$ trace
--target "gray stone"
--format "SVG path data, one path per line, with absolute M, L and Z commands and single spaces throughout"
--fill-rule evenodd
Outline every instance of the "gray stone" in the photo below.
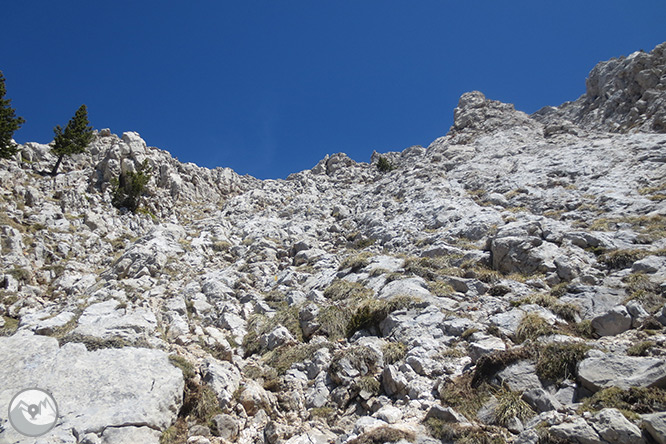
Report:
M 549 431 L 554 437 L 565 440 L 567 442 L 585 444 L 606 444 L 605 441 L 601 439 L 597 432 L 581 417 L 574 417 L 571 421 L 550 427 Z
M 211 430 L 206 426 L 198 424 L 196 424 L 189 428 L 188 432 L 188 436 L 202 436 L 207 437 L 211 435 Z
M 655 441 L 660 444 L 666 444 L 666 412 L 659 412 L 657 413 L 648 414 L 642 416 L 642 423 L 644 428 Z
M 543 388 L 536 374 L 535 364 L 528 361 L 520 361 L 506 367 L 497 373 L 496 377 L 501 384 L 506 384 L 508 388 L 514 391 L 521 392 L 533 389 L 541 389 Z
M 261 347 L 270 350 L 274 349 L 285 344 L 294 343 L 296 342 L 292 335 L 286 327 L 280 325 L 273 330 L 271 332 L 261 336 L 259 339 L 259 343 Z
M 129 426 L 117 428 L 114 427 L 106 428 L 102 434 L 102 444 L 123 444 L 132 442 L 135 443 L 158 444 L 160 440 L 161 433 L 158 431 L 145 426 L 141 427 Z
M 237 420 L 233 416 L 226 414 L 219 414 L 214 416 L 211 420 L 212 424 L 212 433 L 216 436 L 220 437 L 229 441 L 235 440 L 238 435 L 239 431 L 239 425 Z
M 4 357 L 0 364 L 0 379 L 4 382 L 0 394 L 0 403 L 7 405 L 13 395 L 23 388 L 38 385 L 52 393 L 59 407 L 59 413 L 63 423 L 75 429 L 79 435 L 140 424 L 148 426 L 150 430 L 165 430 L 175 419 L 181 405 L 184 383 L 181 371 L 170 364 L 167 356 L 163 351 L 137 348 L 105 349 L 89 352 L 82 344 L 70 343 L 60 348 L 56 339 L 22 331 L 10 337 L 0 338 L 0 354 Z M 13 439 L 13 429 L 5 431 L 7 439 Z
M 611 408 L 605 408 L 595 415 L 593 424 L 592 425 L 603 439 L 610 443 L 625 444 L 639 444 L 644 442 L 641 435 L 641 430 L 627 419 L 619 410 Z
M 543 389 L 535 388 L 523 392 L 522 398 L 538 413 L 561 409 L 562 405 L 559 401 Z
M 666 258 L 659 256 L 648 256 L 633 263 L 632 268 L 632 272 L 637 273 L 647 273 L 649 274 L 657 272 L 660 269 L 666 267 Z
M 239 389 L 241 377 L 239 370 L 232 364 L 226 361 L 221 361 L 211 358 L 206 360 L 202 366 L 202 371 L 203 379 L 216 393 L 221 408 L 225 409 L 229 409 L 233 407 L 231 403 L 235 392 Z
M 594 392 L 604 388 L 615 386 L 625 389 L 631 387 L 666 387 L 666 362 L 662 358 L 652 357 L 637 357 L 608 354 L 602 354 L 599 356 L 589 357 L 580 362 L 578 368 L 578 376 L 583 386 Z
M 595 331 L 600 336 L 614 336 L 630 329 L 632 324 L 632 319 L 626 308 L 622 305 L 618 305 L 605 313 L 592 319 L 591 324 Z
M 403 417 L 403 412 L 398 408 L 391 405 L 385 405 L 372 415 L 390 424 L 398 423 Z
M 446 422 L 461 423 L 468 423 L 469 421 L 461 414 L 457 412 L 453 409 L 449 407 L 444 407 L 435 403 L 428 411 L 426 415 L 426 419 L 433 418 L 441 420 Z
M 472 362 L 476 362 L 481 356 L 498 351 L 502 351 L 506 350 L 506 345 L 501 339 L 494 336 L 486 335 L 482 335 L 478 340 L 475 333 L 474 341 L 469 343 L 469 356 L 472 358 Z
M 389 365 L 384 368 L 382 375 L 382 385 L 385 391 L 388 396 L 393 396 L 399 394 L 404 391 L 406 387 L 408 382 L 406 378 L 400 371 L 397 366 L 393 365 Z
M 86 308 L 79 318 L 77 327 L 71 333 L 105 339 L 117 337 L 131 341 L 144 337 L 153 333 L 157 326 L 157 320 L 152 310 L 141 307 L 129 310 L 124 308 L 118 308 L 119 302 L 115 300 L 110 300 L 94 304 Z

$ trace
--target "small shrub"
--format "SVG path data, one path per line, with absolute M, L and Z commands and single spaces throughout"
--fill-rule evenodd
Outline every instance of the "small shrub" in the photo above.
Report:
M 332 351 L 334 345 L 331 343 L 318 343 L 314 344 L 283 345 L 266 354 L 264 358 L 264 362 L 271 367 L 275 369 L 278 375 L 284 375 L 289 368 L 295 363 L 304 361 L 311 357 L 318 350 L 325 347 Z
M 499 297 L 511 292 L 510 288 L 504 285 L 494 285 L 489 289 L 488 293 L 492 296 L 494 296 Z
M 30 282 L 30 281 L 32 277 L 32 273 L 28 270 L 23 268 L 16 267 L 9 271 L 10 275 L 20 282 L 26 283 Z
M 19 324 L 19 320 L 7 316 L 3 316 L 4 322 L 4 326 L 0 330 L 0 336 L 10 336 L 14 334 L 18 328 Z
M 382 352 L 384 360 L 385 365 L 393 364 L 401 360 L 405 357 L 406 351 L 406 345 L 401 342 L 388 342 L 382 345 Z
M 378 328 L 380 323 L 392 312 L 412 306 L 417 302 L 414 298 L 406 296 L 395 296 L 387 300 L 369 299 L 363 302 L 357 307 L 350 320 L 347 330 L 347 336 L 350 337 L 357 331 L 373 327 Z
M 449 296 L 455 292 L 452 286 L 446 282 L 439 280 L 428 283 L 428 288 L 430 292 L 439 297 L 444 297 Z
M 555 298 L 559 298 L 563 296 L 567 293 L 569 284 L 567 283 L 561 283 L 555 285 L 551 288 L 550 295 Z
M 651 348 L 655 347 L 655 343 L 651 341 L 644 341 L 634 344 L 627 349 L 626 353 L 630 356 L 646 356 L 648 355 L 647 351 Z
M 358 390 L 367 392 L 374 396 L 378 396 L 381 392 L 381 384 L 379 380 L 375 377 L 371 375 L 366 375 L 355 380 L 354 384 Z
M 595 331 L 591 324 L 591 320 L 587 319 L 575 324 L 573 328 L 575 333 L 579 336 L 584 338 L 593 339 L 596 337 Z
M 371 429 L 371 430 L 347 442 L 347 444 L 377 444 L 392 443 L 404 440 L 410 442 L 414 442 L 416 438 L 413 432 L 396 428 L 391 426 L 386 425 Z
M 554 331 L 551 325 L 544 319 L 536 313 L 526 313 L 522 319 L 516 331 L 516 340 L 519 344 L 528 340 L 533 340 L 541 336 L 552 334 Z
M 112 191 L 112 204 L 117 208 L 125 208 L 134 213 L 136 213 L 139 208 L 141 197 L 144 195 L 146 186 L 150 179 L 150 172 L 148 168 L 148 161 L 147 159 L 138 167 L 135 172 L 129 172 L 122 174 L 118 178 L 111 181 Z
M 378 170 L 385 173 L 388 172 L 392 171 L 396 168 L 395 167 L 386 157 L 382 156 L 380 156 L 378 160 L 377 165 Z
M 324 296 L 328 299 L 334 301 L 357 299 L 363 299 L 372 295 L 372 290 L 357 282 L 352 282 L 341 279 L 335 279 L 324 291 Z
M 622 269 L 631 267 L 633 263 L 649 254 L 644 250 L 638 250 L 634 249 L 632 250 L 615 250 L 604 254 L 598 259 L 610 269 Z
M 338 269 L 343 270 L 351 267 L 351 271 L 355 273 L 370 264 L 370 258 L 372 257 L 372 253 L 367 252 L 363 252 L 356 255 L 349 256 L 343 260 Z
M 584 344 L 574 342 L 572 343 L 552 343 L 547 345 L 539 351 L 536 367 L 536 371 L 538 376 L 543 379 L 559 382 L 568 379 L 574 379 L 577 365 L 584 357 L 590 347 Z
M 599 391 L 589 398 L 585 399 L 580 409 L 582 411 L 588 411 L 595 412 L 605 408 L 616 408 L 624 412 L 634 413 L 627 416 L 633 417 L 637 414 L 642 414 L 658 412 L 666 410 L 666 390 L 654 387 L 644 388 L 630 388 L 626 390 L 616 387 L 611 387 Z
M 481 381 L 477 384 L 474 384 L 473 375 L 466 373 L 440 387 L 439 394 L 441 400 L 444 405 L 450 406 L 469 419 L 474 419 L 479 410 L 491 396 L 490 387 L 485 381 Z
M 317 319 L 320 325 L 318 332 L 325 334 L 331 341 L 333 341 L 346 338 L 347 328 L 354 312 L 353 306 L 345 305 L 330 305 L 322 308 L 319 312 Z
M 626 290 L 629 294 L 627 301 L 634 299 L 641 303 L 648 313 L 654 314 L 663 306 L 666 300 L 662 294 L 659 285 L 651 280 L 650 277 L 643 273 L 634 273 L 627 276 L 622 281 L 627 285 Z
M 522 399 L 521 394 L 507 389 L 504 389 L 499 391 L 495 394 L 498 404 L 495 410 L 496 419 L 498 424 L 506 427 L 509 422 L 515 417 L 522 421 L 531 418 L 535 413 L 526 402 Z
M 477 362 L 474 370 L 472 374 L 471 387 L 477 387 L 502 369 L 511 364 L 518 361 L 532 358 L 535 353 L 534 347 L 530 346 L 513 347 L 508 350 L 495 352 L 481 356 Z
M 181 370 L 185 379 L 194 378 L 195 376 L 195 370 L 192 364 L 185 358 L 182 356 L 173 354 L 168 357 L 170 363 Z

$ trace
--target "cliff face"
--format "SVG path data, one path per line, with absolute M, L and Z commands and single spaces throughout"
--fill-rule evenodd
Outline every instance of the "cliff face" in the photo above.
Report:
M 576 101 L 528 115 L 475 91 L 461 96 L 450 132 L 428 146 L 372 155 L 371 163 L 357 163 L 341 153 L 326 157 L 312 169 L 293 174 L 286 180 L 258 180 L 223 169 L 210 170 L 176 161 L 168 153 L 148 146 L 135 132 L 118 137 L 101 130 L 87 153 L 72 158 L 56 178 L 39 175 L 53 160 L 47 145 L 26 144 L 16 159 L 0 163 L 2 257 L 0 301 L 0 404 L 5 407 L 21 388 L 38 386 L 52 391 L 62 418 L 48 436 L 54 442 L 264 442 L 268 443 L 471 442 L 663 442 L 666 417 L 666 307 L 666 128 L 664 43 L 651 52 L 600 63 L 589 75 L 586 94 Z M 112 180 L 146 162 L 152 174 L 138 214 L 122 212 L 111 206 Z M 0 436 L 11 443 L 22 439 L 7 422 L 0 424 Z M 376 168 L 381 156 L 396 168 L 385 173 Z

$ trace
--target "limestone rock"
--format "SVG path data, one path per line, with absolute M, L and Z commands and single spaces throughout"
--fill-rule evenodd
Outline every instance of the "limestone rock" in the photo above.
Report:
M 585 387 L 593 391 L 597 391 L 603 388 L 614 386 L 622 388 L 637 387 L 666 387 L 666 361 L 660 358 L 646 357 L 636 357 L 607 354 L 603 354 L 598 357 L 589 357 L 580 362 L 578 368 L 578 376 Z

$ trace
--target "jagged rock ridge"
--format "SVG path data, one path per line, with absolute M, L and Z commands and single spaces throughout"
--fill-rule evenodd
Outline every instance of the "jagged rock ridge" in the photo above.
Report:
M 66 173 L 53 178 L 38 174 L 53 162 L 47 145 L 25 144 L 16 159 L 0 163 L 2 258 L 0 307 L 2 406 L 24 386 L 44 385 L 61 404 L 61 419 L 49 438 L 52 442 L 263 442 L 267 443 L 464 442 L 651 442 L 665 439 L 666 399 L 666 310 L 666 136 L 658 125 L 663 112 L 664 44 L 649 53 L 600 64 L 591 72 L 586 95 L 576 101 L 529 116 L 478 92 L 464 94 L 454 112 L 454 127 L 430 146 L 372 155 L 370 163 L 357 163 L 342 153 L 328 156 L 312 169 L 293 174 L 286 180 L 258 180 L 223 169 L 210 170 L 179 162 L 163 151 L 147 146 L 135 132 L 119 138 L 102 129 L 88 152 L 63 165 Z M 111 206 L 111 179 L 146 162 L 152 174 L 141 213 L 121 212 Z M 0 436 L 10 442 L 26 442 L 9 425 L 1 423 Z M 375 166 L 382 155 L 396 168 L 384 174 Z M 91 396 L 97 396 L 94 410 L 85 410 Z M 626 88 L 636 78 L 642 89 Z

